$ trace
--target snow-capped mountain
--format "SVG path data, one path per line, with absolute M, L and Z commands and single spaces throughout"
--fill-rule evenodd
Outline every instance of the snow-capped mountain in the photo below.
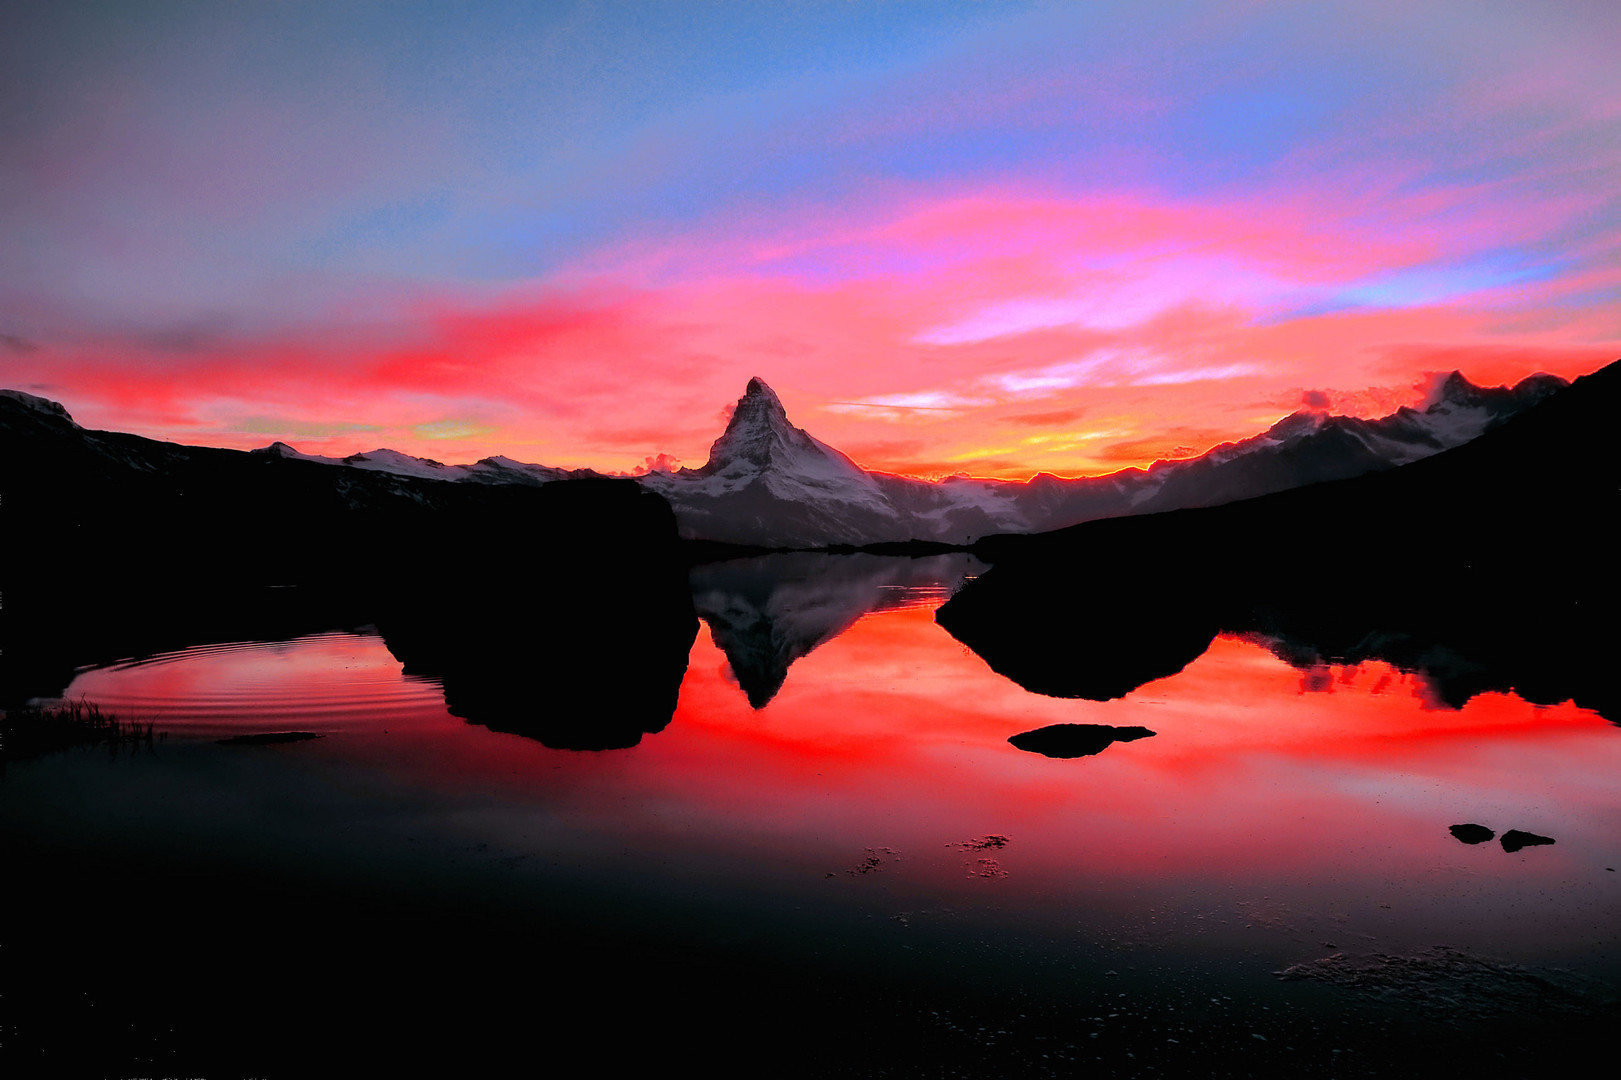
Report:
M 673 503 L 684 536 L 775 547 L 808 547 L 918 539 L 965 544 L 989 533 L 1046 531 L 1101 518 L 1220 504 L 1329 480 L 1342 479 L 1415 461 L 1465 442 L 1566 385 L 1562 378 L 1533 375 L 1512 388 L 1480 388 L 1455 372 L 1441 383 L 1424 411 L 1407 408 L 1375 421 L 1302 410 L 1285 418 L 1259 436 L 1217 447 L 1198 458 L 1161 462 L 1100 477 L 1064 479 L 1042 473 L 1027 483 L 955 477 L 936 482 L 865 471 L 844 455 L 791 424 L 777 395 L 759 378 L 752 379 L 704 467 L 646 476 L 641 481 Z
M 597 477 L 603 475 L 587 469 L 570 470 L 520 462 L 504 456 L 488 457 L 470 465 L 447 465 L 429 458 L 420 458 L 389 449 L 378 449 L 341 458 L 303 453 L 283 442 L 278 441 L 249 453 L 289 460 L 298 460 L 412 477 L 460 482 L 537 485 L 557 480 Z
M 840 452 L 792 424 L 779 398 L 762 379 L 752 378 L 704 466 L 636 478 L 672 503 L 684 537 L 781 548 L 805 548 L 917 540 L 965 544 L 989 534 L 1043 532 L 1095 519 L 1215 505 L 1407 464 L 1470 440 L 1563 387 L 1564 380 L 1548 375 L 1531 376 L 1513 387 L 1480 388 L 1455 372 L 1437 384 L 1426 409 L 1403 408 L 1387 417 L 1369 420 L 1311 411 L 1295 412 L 1256 437 L 1216 447 L 1196 458 L 1163 462 L 1098 477 L 1065 479 L 1043 473 L 1024 483 L 956 476 L 938 482 L 867 471 Z M 303 454 L 279 441 L 252 454 L 408 478 L 504 486 L 529 486 L 602 476 L 588 469 L 567 470 L 491 456 L 469 465 L 449 465 L 383 448 L 342 458 Z M 3 391 L 6 404 L 29 413 L 67 419 L 61 405 L 17 391 Z M 103 451 L 122 452 L 115 439 Z
M 862 469 L 846 456 L 791 424 L 779 398 L 762 379 L 752 378 L 722 434 L 712 445 L 708 462 L 700 468 L 646 475 L 641 482 L 672 501 L 685 536 L 775 547 L 807 547 L 831 544 L 906 540 L 920 536 L 919 528 L 935 535 L 912 508 L 897 505 L 887 478 Z

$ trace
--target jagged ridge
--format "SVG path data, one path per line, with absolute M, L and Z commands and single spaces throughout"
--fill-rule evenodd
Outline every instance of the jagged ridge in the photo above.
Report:
M 1423 411 L 1405 407 L 1374 421 L 1304 410 L 1288 416 L 1257 437 L 1215 447 L 1198 458 L 1170 461 L 1098 477 L 1066 479 L 1042 473 L 1027 483 L 956 477 L 937 482 L 866 471 L 844 454 L 792 424 L 778 395 L 759 376 L 751 379 L 703 467 L 637 478 L 673 504 L 684 537 L 787 548 L 918 540 L 968 544 L 988 534 L 1041 532 L 1103 518 L 1215 505 L 1405 465 L 1467 442 L 1565 386 L 1564 379 L 1535 375 L 1512 387 L 1481 388 L 1455 372 L 1437 384 L 1431 403 Z M 399 476 L 494 485 L 531 485 L 601 476 L 590 470 L 567 470 L 491 456 L 471 465 L 450 465 L 385 449 L 339 458 L 303 454 L 282 441 L 252 453 Z M 72 423 L 62 406 L 18 391 L 5 391 L 7 400 Z

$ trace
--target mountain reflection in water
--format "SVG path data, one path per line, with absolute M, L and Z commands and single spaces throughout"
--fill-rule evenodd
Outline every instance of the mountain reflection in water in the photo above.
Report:
M 864 615 L 903 606 L 938 606 L 959 583 L 974 577 L 985 565 L 967 554 L 907 559 L 864 554 L 833 556 L 810 553 L 783 553 L 698 566 L 690 576 L 695 609 L 709 627 L 715 644 L 725 653 L 731 671 L 754 708 L 764 707 L 780 691 L 792 663 L 842 632 Z
M 153 753 L 61 756 L 13 765 L 0 789 L 8 848 L 103 867 L 159 866 L 133 895 L 174 902 L 212 864 L 276 885 L 282 911 L 319 910 L 278 945 L 301 972 L 358 971 L 345 994 L 458 1015 L 502 1008 L 472 988 L 526 963 L 602 993 L 664 987 L 655 1023 L 683 1032 L 724 1008 L 787 1037 L 809 1023 L 853 1033 L 808 1051 L 827 1073 L 854 1072 L 842 1052 L 899 1073 L 931 1074 L 946 1057 L 984 1075 L 1037 1075 L 1047 1054 L 1131 1076 L 1152 1060 L 1161 1074 L 1203 1074 L 1214 1060 L 1253 1073 L 1332 1073 L 1331 1048 L 1350 1047 L 1374 1068 L 1399 1045 L 1514 1053 L 1511 1028 L 1485 1004 L 1487 1029 L 1453 1027 L 1450 1043 L 1399 1008 L 1323 980 L 1360 962 L 1323 967 L 1324 978 L 1282 981 L 1273 974 L 1335 954 L 1419 957 L 1439 942 L 1471 958 L 1469 972 L 1570 970 L 1612 996 L 1621 965 L 1616 880 L 1621 733 L 1591 710 L 1488 691 L 1450 708 L 1422 676 L 1377 659 L 1341 665 L 1242 635 L 1220 634 L 1181 670 L 1105 703 L 1034 695 L 993 671 L 934 622 L 932 607 L 975 567 L 961 557 L 919 560 L 791 555 L 702 567 L 692 574 L 695 607 L 711 631 L 695 638 L 669 722 L 630 749 L 585 754 L 465 722 L 447 711 L 438 679 L 404 673 L 389 640 L 369 631 L 324 633 L 276 643 L 205 647 L 81 673 L 67 692 L 171 731 Z M 392 984 L 355 952 L 381 895 L 417 913 L 462 904 L 467 918 L 411 917 L 411 949 L 454 956 L 454 981 Z M 1052 757 L 1019 749 L 1009 738 L 1070 724 L 1117 732 L 1100 754 Z M 681 994 L 694 956 L 772 978 L 770 993 Z M 24 874 L 20 903 L 47 919 L 75 879 Z M 1554 845 L 1460 844 L 1450 829 L 1462 821 L 1558 840 Z M 592 1012 L 584 989 L 557 1020 L 583 1038 L 608 1038 L 618 1021 Z M 328 737 L 286 746 L 219 746 L 219 735 L 298 728 Z M 131 945 L 86 944 L 74 977 L 95 979 Z M 993 1049 L 961 1035 L 962 1024 L 1027 1024 Z M 464 942 L 496 907 L 513 914 L 482 954 Z M 346 882 L 342 902 L 307 905 L 303 882 Z M 284 1023 L 305 1002 L 264 999 L 262 1022 Z M 253 916 L 252 889 L 231 891 L 230 919 Z M 913 1026 L 875 1033 L 865 1015 Z M 521 1040 L 491 1023 L 480 1038 Z M 623 934 L 623 952 L 594 952 Z M 1445 1010 L 1446 986 L 1425 998 Z

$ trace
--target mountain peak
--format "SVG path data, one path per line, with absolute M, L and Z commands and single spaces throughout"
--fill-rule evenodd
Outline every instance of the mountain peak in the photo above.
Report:
M 746 484 L 758 477 L 796 477 L 822 483 L 837 476 L 866 491 L 875 482 L 843 454 L 820 442 L 790 422 L 780 399 L 762 378 L 750 378 L 743 396 L 737 402 L 724 432 L 711 446 L 708 462 L 694 472 L 701 477 L 720 477 L 727 485 Z
M 744 395 L 737 401 L 724 432 L 711 446 L 709 461 L 700 471 L 707 473 L 722 471 L 730 466 L 744 464 L 760 469 L 769 467 L 774 457 L 781 457 L 785 448 L 791 446 L 807 447 L 810 441 L 805 433 L 793 427 L 778 396 L 761 378 L 755 377 L 749 380 Z
M 1443 402 L 1464 405 L 1476 403 L 1480 395 L 1482 388 L 1475 385 L 1459 371 L 1455 370 L 1437 382 L 1428 402 L 1432 406 Z
M 10 400 L 28 410 L 56 420 L 65 421 L 77 429 L 78 425 L 63 405 L 52 400 L 18 390 L 10 389 L 0 389 L 0 397 Z
M 1542 373 L 1525 378 L 1513 386 L 1483 387 L 1473 383 L 1459 372 L 1455 371 L 1445 376 L 1432 376 L 1431 388 L 1424 408 L 1424 412 L 1444 412 L 1454 409 L 1484 409 L 1496 417 L 1530 407 L 1568 384 L 1565 379 Z
M 1301 410 L 1290 414 L 1274 424 L 1263 434 L 1267 437 L 1281 441 L 1293 439 L 1312 434 L 1324 427 L 1332 418 L 1326 412 L 1315 410 Z
M 743 397 L 739 399 L 727 428 L 728 433 L 739 424 L 755 424 L 766 423 L 791 429 L 785 409 L 777 395 L 764 380 L 756 376 L 749 380 Z

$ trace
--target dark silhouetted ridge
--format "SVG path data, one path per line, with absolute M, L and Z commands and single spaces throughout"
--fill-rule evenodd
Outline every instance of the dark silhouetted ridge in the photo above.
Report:
M 1343 662 L 1380 657 L 1432 677 L 1442 699 L 1457 704 L 1483 690 L 1513 690 L 1534 703 L 1574 700 L 1616 721 L 1621 709 L 1612 672 L 1617 641 L 1614 521 L 1621 520 L 1621 469 L 1612 432 L 1621 408 L 1621 364 L 1613 364 L 1568 386 L 1462 446 L 1390 471 L 1215 507 L 1100 521 L 1037 536 L 997 538 L 980 549 L 996 565 L 940 609 L 938 621 L 1001 672 L 1032 689 L 1063 696 L 1106 698 L 1185 665 L 1216 632 L 1252 633 L 1276 643 L 1277 651 Z
M 464 483 L 335 466 L 284 455 L 189 447 L 76 427 L 64 411 L 13 395 L 0 396 L 0 472 L 6 482 L 0 513 L 8 553 L 0 568 L 0 704 L 60 693 L 77 667 L 210 640 L 268 638 L 375 623 L 409 671 L 440 678 L 451 710 L 475 722 L 570 747 L 626 746 L 669 722 L 696 627 L 674 515 L 664 499 L 630 480 L 582 479 L 530 485 Z

